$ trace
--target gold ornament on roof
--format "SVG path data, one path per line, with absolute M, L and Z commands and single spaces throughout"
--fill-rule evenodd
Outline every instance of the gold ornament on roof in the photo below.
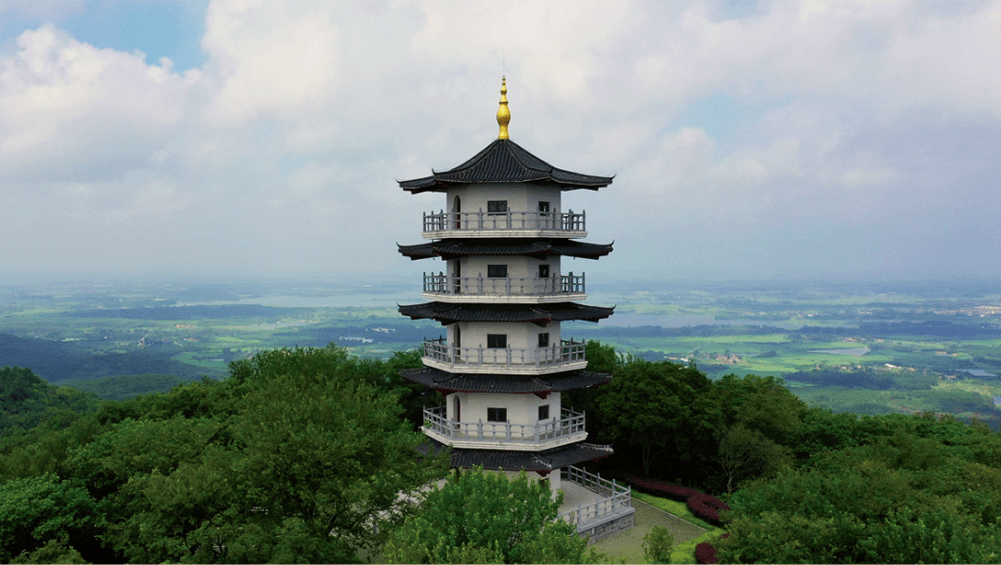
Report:
M 501 91 L 500 106 L 497 112 L 497 120 L 500 130 L 498 139 L 509 139 L 508 126 L 511 116 L 508 106 L 506 83 L 506 77 L 502 77 L 502 86 Z

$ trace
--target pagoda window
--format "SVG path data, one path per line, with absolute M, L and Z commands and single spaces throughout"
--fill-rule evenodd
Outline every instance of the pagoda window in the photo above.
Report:
M 487 201 L 487 212 L 490 214 L 502 214 L 507 213 L 508 209 L 508 204 L 506 200 L 498 200 L 494 201 Z
M 548 332 L 538 333 L 538 348 L 544 348 L 549 347 L 549 336 L 550 336 Z
M 507 347 L 507 334 L 487 334 L 487 347 L 494 349 L 502 349 Z
M 550 274 L 550 265 L 546 264 L 540 264 L 538 270 L 538 278 L 549 278 Z
M 507 265 L 487 265 L 487 276 L 490 278 L 503 278 L 507 277 L 508 273 Z
M 545 420 L 549 419 L 549 404 L 545 405 L 538 406 L 538 420 Z
M 546 201 L 540 201 L 538 204 L 538 211 L 542 214 L 548 214 L 550 211 L 550 203 Z
M 507 422 L 507 413 L 506 408 L 497 408 L 487 407 L 487 422 Z

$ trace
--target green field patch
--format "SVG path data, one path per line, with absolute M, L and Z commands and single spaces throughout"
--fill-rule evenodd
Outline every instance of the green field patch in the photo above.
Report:
M 757 361 L 753 358 L 747 360 L 748 370 L 755 372 L 766 373 L 770 374 L 791 372 L 800 370 L 800 367 L 794 366 L 791 364 L 778 363 L 775 358 L 769 358 L 768 362 Z
M 225 369 L 229 366 L 225 361 L 219 360 L 209 360 L 195 359 L 196 352 L 186 351 L 173 356 L 172 359 L 178 361 L 194 366 L 202 368 L 221 369 Z
M 753 335 L 731 335 L 709 336 L 704 337 L 700 336 L 684 336 L 668 338 L 676 343 L 717 344 L 760 343 L 784 343 L 789 342 L 788 334 L 782 333 L 775 334 Z

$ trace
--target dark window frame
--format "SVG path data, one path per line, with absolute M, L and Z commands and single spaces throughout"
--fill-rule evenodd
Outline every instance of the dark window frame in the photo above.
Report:
M 487 348 L 492 349 L 507 349 L 507 334 L 487 334 Z
M 506 214 L 508 211 L 508 200 L 492 200 L 487 202 L 487 210 L 488 214 Z
M 498 407 L 487 407 L 487 422 L 494 422 L 507 423 L 507 409 Z
M 550 343 L 550 336 L 549 332 L 542 332 L 538 334 L 538 348 L 544 348 L 549 347 Z
M 493 265 L 487 265 L 487 278 L 506 278 L 508 275 L 508 265 L 504 264 L 497 264 Z
M 550 406 L 548 404 L 544 405 L 540 405 L 538 408 L 538 420 L 548 420 L 550 417 L 549 410 Z
M 550 274 L 550 264 L 539 264 L 538 277 L 541 278 L 549 278 Z

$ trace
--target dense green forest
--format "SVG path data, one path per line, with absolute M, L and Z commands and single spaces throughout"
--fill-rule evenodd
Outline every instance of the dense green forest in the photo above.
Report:
M 579 562 L 604 559 L 557 530 L 540 537 L 533 521 L 506 520 L 463 537 L 461 524 L 479 519 L 455 511 L 471 500 L 491 500 L 505 488 L 519 489 L 518 500 L 532 499 L 530 485 L 454 480 L 425 496 L 421 487 L 447 474 L 445 461 L 417 456 L 423 407 L 441 403 L 436 394 L 399 378 L 398 369 L 421 365 L 418 352 L 397 353 L 388 360 L 358 359 L 337 346 L 270 350 L 231 364 L 227 379 L 183 382 L 166 393 L 144 394 L 116 402 L 50 385 L 27 369 L 0 369 L 4 429 L 0 445 L 0 560 L 28 562 L 276 562 L 431 561 Z M 564 394 L 564 403 L 586 412 L 590 442 L 614 444 L 617 455 L 595 464 L 605 477 L 638 474 L 694 488 L 721 498 L 732 508 L 722 514 L 729 536 L 715 544 L 723 562 L 997 562 L 1001 556 L 1001 437 L 983 425 L 936 414 L 855 416 L 805 404 L 774 377 L 727 375 L 713 381 L 696 367 L 630 357 L 593 341 L 588 346 L 589 370 L 613 373 L 611 384 Z M 547 516 L 556 510 L 541 503 L 522 510 L 499 507 L 481 515 Z

